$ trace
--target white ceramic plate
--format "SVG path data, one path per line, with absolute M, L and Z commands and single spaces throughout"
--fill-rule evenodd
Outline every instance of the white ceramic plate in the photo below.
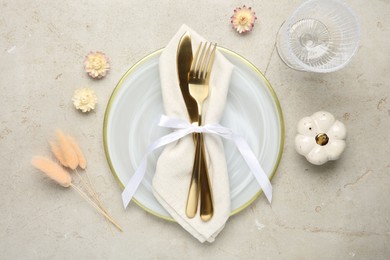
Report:
M 119 82 L 111 96 L 106 110 L 104 122 L 104 145 L 107 159 L 111 169 L 122 188 L 127 184 L 142 158 L 149 144 L 170 131 L 157 126 L 160 115 L 164 113 L 159 78 L 158 61 L 162 50 L 158 50 L 144 58 L 127 71 Z M 236 53 L 223 48 L 218 49 L 235 65 L 229 89 L 225 111 L 220 123 L 245 138 L 257 157 L 267 175 L 271 178 L 277 169 L 282 153 L 284 137 L 284 125 L 281 109 L 277 97 L 269 83 L 256 67 Z M 230 141 L 224 140 L 224 144 L 230 180 L 232 214 L 239 212 L 246 207 L 261 194 L 261 189 L 236 148 Z M 165 219 L 172 220 L 170 216 L 153 196 L 151 186 L 157 159 L 162 149 L 149 156 L 146 176 L 134 196 L 133 201 L 150 213 Z

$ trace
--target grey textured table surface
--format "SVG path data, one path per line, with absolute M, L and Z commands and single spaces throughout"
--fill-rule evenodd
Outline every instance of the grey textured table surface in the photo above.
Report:
M 292 71 L 281 62 L 274 47 L 276 34 L 280 25 L 302 1 L 297 0 L 257 1 L 116 1 L 44 1 L 0 0 L 1 13 L 0 18 L 0 160 L 2 179 L 0 186 L 0 259 L 160 259 L 183 258 L 201 259 L 388 259 L 390 255 L 390 136 L 390 46 L 390 0 L 357 0 L 348 2 L 361 19 L 362 37 L 358 53 L 347 67 L 335 73 L 321 75 Z M 270 81 L 280 100 L 283 109 L 286 129 L 284 153 L 279 169 L 272 181 L 274 188 L 274 201 L 270 207 L 262 195 L 248 208 L 229 220 L 224 230 L 213 244 L 200 244 L 179 226 L 150 215 L 134 204 L 124 211 L 120 199 L 121 191 L 110 171 L 105 158 L 102 137 L 103 117 L 108 99 L 117 82 L 130 66 L 149 53 L 164 46 L 183 23 L 188 25 L 209 39 L 242 55 L 255 64 Z M 89 171 L 103 200 L 111 212 L 123 226 L 125 232 L 119 233 L 106 222 L 74 192 L 65 191 L 45 180 L 30 164 L 31 156 L 38 154 L 49 154 L 47 141 L 51 139 L 56 127 L 76 136 L 86 154 L 89 164 Z M 344 123 L 348 129 L 347 148 L 341 159 L 321 167 L 313 166 L 294 151 L 294 138 L 298 120 L 319 110 L 328 110 Z M 94 82 L 81 70 L 84 57 L 90 50 L 102 50 L 112 59 L 112 69 L 107 78 Z M 258 17 L 253 32 L 243 36 L 233 31 L 229 20 L 234 8 L 244 4 L 254 7 Z M 71 99 L 74 89 L 88 85 L 96 91 L 100 102 L 95 111 L 87 115 L 78 112 L 72 107 Z

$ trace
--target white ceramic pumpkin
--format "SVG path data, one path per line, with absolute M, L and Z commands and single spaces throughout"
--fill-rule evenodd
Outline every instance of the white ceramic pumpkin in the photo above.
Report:
M 297 127 L 298 133 L 295 138 L 295 147 L 297 152 L 305 157 L 311 163 L 317 165 L 321 165 L 330 160 L 337 160 L 344 150 L 346 145 L 345 140 L 347 132 L 344 124 L 334 118 L 334 117 L 331 113 L 324 111 L 319 111 L 309 117 L 305 117 L 300 120 Z

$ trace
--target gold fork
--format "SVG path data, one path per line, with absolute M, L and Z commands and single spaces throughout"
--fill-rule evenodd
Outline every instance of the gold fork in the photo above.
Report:
M 216 44 L 209 43 L 205 42 L 204 45 L 200 43 L 195 55 L 190 70 L 188 83 L 190 95 L 197 101 L 198 111 L 198 122 L 193 122 L 199 126 L 202 125 L 202 108 L 204 100 L 209 96 L 209 82 L 216 49 Z M 203 133 L 197 133 L 196 140 L 197 138 L 196 147 L 195 160 L 198 164 L 198 169 L 199 173 L 198 176 L 200 184 L 200 216 L 203 221 L 207 221 L 211 219 L 214 212 L 212 192 L 208 173 L 203 137 Z M 189 194 L 189 199 L 197 194 Z

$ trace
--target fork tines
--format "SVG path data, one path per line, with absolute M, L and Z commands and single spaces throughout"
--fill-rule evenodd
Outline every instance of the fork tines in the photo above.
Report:
M 217 45 L 216 43 L 206 42 L 205 43 L 201 42 L 198 47 L 194 57 L 194 62 L 192 63 L 190 71 L 191 71 L 190 77 L 197 78 L 201 78 L 205 79 L 207 77 L 207 73 L 211 70 L 211 67 L 213 63 L 214 58 Z M 203 49 L 202 47 L 203 44 Z

